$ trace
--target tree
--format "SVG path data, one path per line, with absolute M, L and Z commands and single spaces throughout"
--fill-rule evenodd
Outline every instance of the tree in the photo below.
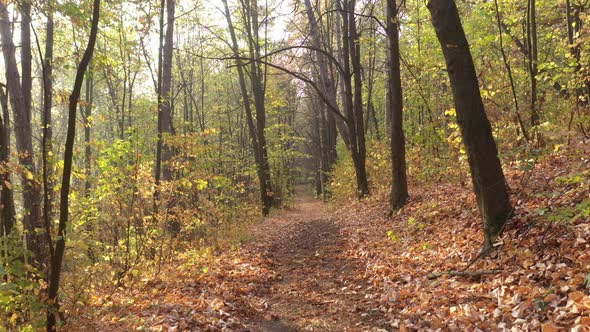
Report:
M 164 165 L 162 172 L 162 177 L 164 181 L 170 181 L 172 178 L 172 171 L 170 166 L 166 164 L 172 158 L 173 152 L 170 146 L 162 143 L 162 135 L 173 134 L 172 117 L 172 72 L 173 50 L 174 50 L 173 41 L 174 36 L 175 4 L 175 0 L 166 0 L 166 33 L 164 39 L 164 43 L 162 63 L 162 71 L 161 94 L 158 106 L 158 122 L 159 126 L 158 130 L 159 138 L 158 143 L 162 144 L 162 154 L 161 158 Z
M 21 58 L 22 80 L 23 97 L 26 111 L 29 119 L 31 118 L 32 97 L 31 99 L 32 91 L 32 65 L 31 36 L 31 4 L 30 0 L 23 0 L 20 6 L 22 18 L 20 27 L 21 29 L 21 53 L 20 51 Z
M 34 254 L 33 261 L 40 270 L 47 260 L 48 254 L 46 238 L 39 230 L 44 229 L 41 218 L 40 199 L 40 191 L 35 180 L 36 173 L 34 160 L 30 107 L 27 100 L 28 94 L 24 92 L 22 82 L 29 83 L 21 80 L 16 60 L 14 43 L 12 37 L 7 2 L 3 0 L 0 3 L 0 31 L 6 74 L 8 98 L 13 112 L 15 136 L 19 162 L 23 169 L 23 204 L 25 212 L 23 223 L 27 232 L 27 246 Z
M 94 75 L 92 72 L 92 68 L 89 68 L 85 82 L 85 99 L 86 105 L 81 108 L 82 121 L 84 128 L 84 143 L 85 147 L 84 160 L 84 166 L 86 179 L 85 182 L 85 189 L 84 194 L 87 199 L 89 197 L 92 186 L 91 178 L 92 172 L 92 158 L 91 135 L 92 122 L 91 120 L 94 97 Z
M 512 69 L 505 50 L 503 40 L 503 30 L 502 28 L 503 24 L 501 19 L 500 12 L 498 4 L 498 0 L 494 0 L 494 7 L 497 25 L 498 29 L 499 43 L 500 51 L 502 55 L 502 58 L 510 84 L 515 110 L 515 114 L 516 120 L 523 135 L 526 141 L 528 142 L 529 138 L 528 134 L 521 117 L 520 112 L 517 93 L 515 85 L 514 77 L 512 73 Z
M 360 44 L 355 21 L 355 0 L 336 0 L 337 10 L 341 13 L 342 19 L 342 49 L 341 47 L 343 68 L 342 78 L 344 85 L 344 90 L 342 91 L 344 108 L 350 141 L 350 149 L 356 175 L 357 191 L 359 197 L 363 197 L 369 195 L 369 190 L 366 169 L 366 145 L 365 138 L 362 96 L 362 83 L 361 74 L 362 68 L 360 62 Z
M 53 256 L 53 252 L 50 232 L 53 213 L 53 184 L 51 166 L 53 151 L 53 137 L 52 118 L 51 114 L 53 98 L 53 64 L 54 42 L 54 23 L 52 1 L 48 0 L 46 4 L 46 16 L 47 14 L 45 53 L 42 65 L 43 87 L 43 105 L 41 117 L 42 123 L 42 143 L 41 141 L 43 192 L 43 220 L 49 247 L 50 257 Z
M 173 152 L 170 147 L 164 143 L 164 135 L 173 133 L 171 100 L 173 48 L 174 19 L 175 5 L 174 0 L 161 0 L 160 11 L 160 32 L 158 54 L 158 68 L 157 89 L 156 87 L 158 105 L 157 126 L 156 161 L 155 162 L 155 177 L 154 206 L 156 211 L 158 206 L 158 200 L 160 197 L 160 189 L 161 179 L 168 181 L 172 179 L 172 172 L 170 167 L 165 163 L 172 158 Z M 165 12 L 166 10 L 166 24 L 164 22 Z M 164 32 L 165 25 L 167 30 Z
M 0 192 L 0 237 L 4 237 L 10 234 L 15 223 L 15 216 L 16 214 L 14 202 L 13 191 L 11 180 L 11 173 L 8 164 L 10 157 L 10 128 L 8 104 L 8 97 L 5 91 L 6 86 L 2 85 L 0 88 L 0 103 L 2 114 L 0 121 L 0 179 L 2 182 L 2 189 Z
M 506 182 L 498 156 L 498 152 L 490 124 L 485 113 L 475 69 L 469 47 L 454 0 L 431 0 L 428 4 L 436 34 L 442 48 L 453 93 L 457 116 L 457 120 L 467 152 L 473 187 L 484 224 L 484 250 L 490 249 L 494 240 L 501 232 L 505 223 L 512 213 Z
M 69 97 L 67 134 L 64 152 L 64 164 L 60 196 L 60 205 L 59 220 L 55 250 L 51 265 L 49 280 L 48 298 L 49 306 L 47 312 L 47 321 L 46 328 L 48 332 L 55 331 L 57 321 L 56 317 L 59 310 L 58 295 L 62 264 L 65 251 L 66 235 L 66 231 L 69 215 L 69 200 L 76 129 L 76 118 L 78 105 L 81 93 L 82 84 L 84 79 L 85 72 L 92 58 L 98 32 L 98 26 L 100 14 L 100 0 L 93 0 L 93 11 L 90 34 L 87 45 L 82 58 L 78 66 L 72 92 Z
M 321 185 L 322 194 L 325 195 L 325 183 L 328 182 L 328 174 L 337 160 L 336 147 L 337 141 L 336 118 L 330 110 L 327 104 L 322 109 L 317 111 L 322 113 L 317 119 L 320 125 L 318 129 L 321 138 L 320 157 L 320 171 L 318 181 Z M 331 107 L 338 108 L 336 87 L 330 75 L 326 56 L 323 52 L 316 51 L 315 56 L 319 74 L 318 79 L 322 88 L 323 92 Z M 322 50 L 321 37 L 313 8 L 310 0 L 305 0 L 306 11 L 310 26 L 310 38 L 312 46 L 317 50 Z M 350 146 L 346 126 L 342 120 L 338 118 L 338 124 L 341 132 L 341 136 L 348 148 Z
M 390 137 L 391 140 L 390 145 L 392 165 L 392 183 L 390 199 L 390 204 L 391 212 L 400 208 L 406 203 L 408 197 L 408 193 L 406 172 L 405 149 L 405 142 L 403 124 L 403 100 L 400 63 L 398 9 L 396 0 L 387 0 L 387 16 L 388 58 L 388 91 L 391 92 L 387 94 L 391 122 Z
M 225 14 L 231 39 L 232 50 L 238 72 L 240 89 L 242 96 L 242 101 L 246 114 L 246 118 L 256 165 L 262 206 L 262 214 L 267 216 L 273 203 L 271 189 L 272 191 L 268 160 L 265 133 L 266 117 L 264 105 L 263 74 L 259 61 L 251 61 L 250 66 L 250 80 L 256 117 L 255 120 L 252 112 L 250 98 L 246 84 L 246 79 L 243 68 L 246 64 L 241 60 L 236 33 L 232 21 L 227 0 L 223 0 Z M 248 45 L 251 59 L 260 59 L 260 43 L 258 33 L 259 28 L 256 3 L 248 3 L 242 2 L 243 19 L 246 25 L 246 33 L 248 37 Z
M 531 82 L 530 91 L 530 125 L 534 127 L 539 125 L 540 118 L 539 116 L 537 95 L 538 83 L 538 39 L 537 34 L 536 11 L 536 0 L 528 0 L 527 11 L 527 33 L 528 59 L 529 73 Z

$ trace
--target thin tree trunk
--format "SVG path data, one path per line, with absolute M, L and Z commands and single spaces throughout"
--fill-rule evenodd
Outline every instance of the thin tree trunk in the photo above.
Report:
M 53 59 L 54 37 L 54 27 L 52 1 L 48 0 L 46 4 L 46 16 L 47 14 L 45 52 L 43 70 L 43 110 L 41 115 L 42 123 L 42 166 L 43 188 L 43 220 L 49 248 L 50 257 L 53 257 L 53 249 L 50 232 L 51 228 L 51 222 L 53 215 L 53 186 L 51 166 L 53 158 L 51 157 L 53 149 L 52 142 L 52 118 L 51 114 L 52 108 L 53 78 Z
M 538 126 L 540 121 L 537 100 L 537 89 L 538 81 L 537 77 L 538 73 L 538 54 L 537 41 L 536 8 L 536 0 L 528 0 L 527 25 L 527 31 L 529 58 L 528 65 L 529 63 L 529 72 L 531 81 L 530 94 L 530 123 L 532 127 Z M 538 128 L 533 130 L 538 131 Z
M 88 71 L 85 84 L 85 97 L 86 105 L 82 108 L 83 110 L 84 139 L 85 152 L 84 156 L 85 182 L 85 190 L 84 195 L 87 199 L 90 196 L 91 186 L 92 164 L 91 131 L 92 126 L 91 119 L 93 104 L 93 95 L 94 76 L 91 67 Z
M 175 4 L 175 0 L 166 0 L 166 33 L 164 39 L 164 43 L 162 63 L 162 73 L 161 96 L 158 115 L 161 120 L 160 134 L 172 134 L 172 109 L 171 105 L 172 99 L 172 72 L 173 48 Z M 167 181 L 172 180 L 172 170 L 170 166 L 166 164 L 172 158 L 173 152 L 171 147 L 161 141 L 162 149 L 161 162 L 165 165 L 162 169 L 162 180 Z
M 72 92 L 69 99 L 68 118 L 68 122 L 64 154 L 64 165 L 60 197 L 60 206 L 59 221 L 55 253 L 51 267 L 51 272 L 49 280 L 48 300 L 49 306 L 47 312 L 47 331 L 55 331 L 57 321 L 56 317 L 59 310 L 57 293 L 58 294 L 62 263 L 65 251 L 66 233 L 66 227 L 68 222 L 69 212 L 69 199 L 74 147 L 76 130 L 76 120 L 77 108 L 80 97 L 82 85 L 84 78 L 85 72 L 92 58 L 97 36 L 100 10 L 100 0 L 94 0 L 93 5 L 93 11 L 91 27 L 88 43 L 78 67 Z
M 22 17 L 21 20 L 21 52 L 20 50 L 21 59 L 23 99 L 28 118 L 31 119 L 32 113 L 32 62 L 31 39 L 31 4 L 30 0 L 23 0 L 20 5 Z
M 156 215 L 158 209 L 160 194 L 160 186 L 162 171 L 161 173 L 162 157 L 162 118 L 160 114 L 160 105 L 162 101 L 162 59 L 164 44 L 164 21 L 166 4 L 166 0 L 161 0 L 160 3 L 159 32 L 159 37 L 158 60 L 156 90 L 158 107 L 157 126 L 157 141 L 156 146 L 155 175 L 154 206 L 154 215 Z
M 509 199 L 506 182 L 498 156 L 497 148 L 492 133 L 491 126 L 485 113 L 475 69 L 469 47 L 454 0 L 431 0 L 428 5 L 432 18 L 432 22 L 444 54 L 456 108 L 457 119 L 466 149 L 471 173 L 473 186 L 481 215 L 484 222 L 484 249 L 490 248 L 494 240 L 501 232 L 505 223 L 511 214 L 512 210 Z
M 355 167 L 357 183 L 357 189 L 359 197 L 363 197 L 368 195 L 369 191 L 366 170 L 366 148 L 363 111 L 362 94 L 362 77 L 361 73 L 362 69 L 360 62 L 360 44 L 356 26 L 354 10 L 355 10 L 355 0 L 345 0 L 343 7 L 347 9 L 343 16 L 343 20 L 345 28 L 344 33 L 344 49 L 346 53 L 343 61 L 348 62 L 347 57 L 352 65 L 352 73 L 348 79 L 354 78 L 354 86 L 352 89 L 350 83 L 347 83 L 348 87 L 347 97 L 353 99 L 348 101 L 350 108 L 350 117 L 355 119 L 350 123 L 349 128 L 351 139 L 354 143 L 352 156 Z M 354 127 L 354 136 L 352 133 L 351 127 Z M 350 66 L 348 71 L 350 74 Z
M 494 0 L 495 11 L 498 28 L 500 49 L 502 56 L 503 62 L 506 69 L 510 84 L 513 99 L 515 108 L 515 115 L 517 123 L 521 130 L 526 141 L 528 142 L 529 138 L 528 134 L 521 117 L 516 89 L 511 67 L 505 51 L 504 49 L 503 38 L 502 23 L 498 4 L 498 0 Z
M 584 83 L 585 87 L 575 87 L 576 107 L 570 111 L 570 118 L 568 124 L 568 129 L 571 129 L 572 124 L 576 113 L 579 112 L 581 107 L 587 111 L 590 104 L 588 85 L 589 79 L 584 75 L 579 75 L 582 68 L 581 61 L 581 46 L 582 42 L 576 42 L 580 40 L 580 33 L 583 21 L 580 18 L 580 8 L 572 6 L 570 0 L 566 0 L 566 17 L 568 41 L 568 48 L 569 46 L 571 56 L 576 60 L 574 71 L 577 76 L 576 78 Z M 581 122 L 579 126 L 583 134 L 584 132 L 584 126 Z M 568 132 L 568 143 L 570 140 L 570 135 Z
M 373 99 L 373 94 L 375 82 L 375 78 L 377 55 L 377 41 L 375 37 L 375 21 L 370 19 L 368 28 L 370 45 L 367 50 L 368 56 L 368 64 L 366 79 L 363 77 L 367 83 L 367 101 L 365 127 L 365 133 L 367 134 L 371 128 L 371 122 L 373 125 L 373 135 L 377 141 L 381 141 L 379 130 Z M 369 14 L 372 15 L 376 6 L 372 5 Z
M 3 86 L 0 89 L 0 102 L 2 114 L 2 118 L 0 118 L 0 164 L 7 168 L 0 175 L 1 186 L 2 188 L 0 192 L 0 216 L 1 220 L 0 225 L 0 238 L 2 238 L 10 233 L 14 225 L 16 212 L 15 209 L 13 193 L 13 186 L 11 180 L 11 175 L 6 166 L 10 158 L 10 128 L 8 104 L 8 97 L 4 89 L 7 87 Z

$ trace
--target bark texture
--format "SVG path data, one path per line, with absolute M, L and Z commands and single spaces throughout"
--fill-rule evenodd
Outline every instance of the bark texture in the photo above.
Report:
M 164 41 L 162 64 L 162 72 L 161 95 L 159 103 L 159 116 L 161 120 L 159 131 L 161 135 L 172 134 L 172 109 L 171 105 L 172 93 L 172 72 L 173 48 L 175 4 L 174 0 L 167 0 L 166 5 L 166 31 Z M 162 180 L 167 181 L 172 180 L 172 170 L 166 163 L 172 158 L 173 152 L 170 146 L 162 142 L 162 150 L 161 161 L 163 165 L 162 170 Z
M 23 87 L 15 56 L 15 47 L 12 37 L 8 10 L 6 0 L 0 0 L 0 35 L 4 59 L 9 103 L 12 109 L 14 122 L 14 130 L 19 162 L 24 169 L 23 180 L 23 206 L 25 211 L 23 223 L 27 232 L 27 246 L 34 256 L 32 261 L 38 268 L 42 268 L 43 264 L 47 262 L 48 252 L 45 237 L 42 233 L 43 227 L 40 214 L 40 203 L 41 197 L 39 185 L 33 180 L 36 173 L 32 140 L 31 115 L 28 109 Z
M 495 141 L 492 134 L 491 126 L 485 113 L 475 69 L 469 47 L 454 0 L 431 0 L 428 4 L 436 34 L 443 50 L 455 102 L 458 123 L 467 152 L 474 191 L 477 199 L 479 210 L 483 218 L 485 238 L 484 243 L 484 249 L 490 247 L 493 241 L 501 232 L 512 211 L 505 179 L 501 166 Z
M 390 143 L 392 166 L 392 183 L 390 199 L 390 206 L 392 211 L 401 208 L 406 202 L 408 198 L 408 194 L 405 153 L 405 140 L 403 128 L 403 94 L 401 82 L 400 63 L 400 58 L 397 4 L 397 0 L 387 0 L 387 13 L 388 59 L 389 63 L 388 76 L 388 88 L 390 92 L 387 96 L 389 100 L 388 107 L 388 111 L 391 115 Z

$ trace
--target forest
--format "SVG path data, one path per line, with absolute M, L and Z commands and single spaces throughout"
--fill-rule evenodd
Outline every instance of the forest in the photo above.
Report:
M 590 21 L 590 0 L 76 0 L 0 0 L 0 331 L 543 331 L 590 331 Z

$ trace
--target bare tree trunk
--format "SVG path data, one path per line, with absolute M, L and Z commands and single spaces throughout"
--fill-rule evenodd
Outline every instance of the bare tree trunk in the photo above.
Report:
M 408 191 L 406 170 L 405 149 L 405 141 L 403 125 L 403 98 L 400 67 L 400 61 L 398 11 L 396 0 L 387 0 L 387 18 L 388 54 L 389 65 L 388 74 L 389 106 L 392 107 L 388 110 L 391 120 L 391 127 L 390 131 L 391 139 L 390 143 L 392 166 L 392 183 L 390 199 L 390 204 L 391 212 L 400 208 L 406 203 L 408 196 Z
M 510 217 L 512 210 L 509 199 L 507 187 L 490 124 L 485 113 L 475 69 L 469 47 L 454 0 L 431 0 L 428 5 L 432 18 L 432 22 L 444 54 L 451 84 L 457 115 L 457 119 L 466 149 L 471 173 L 473 186 L 479 209 L 484 222 L 484 249 L 491 247 L 494 239 L 500 234 L 506 221 Z
M 531 81 L 530 94 L 530 123 L 532 127 L 538 126 L 540 121 L 537 101 L 538 65 L 537 29 L 536 18 L 536 0 L 528 0 L 527 25 L 527 31 L 529 58 L 528 65 L 529 63 L 529 72 Z M 538 131 L 538 128 L 534 130 Z
M 377 40 L 375 37 L 376 31 L 375 24 L 375 20 L 371 19 L 368 23 L 368 37 L 370 44 L 367 48 L 368 66 L 367 70 L 363 70 L 363 78 L 367 83 L 367 95 L 365 121 L 365 135 L 371 130 L 374 138 L 379 142 L 381 139 L 373 99 L 373 94 L 375 83 L 375 77 L 377 57 Z M 371 4 L 369 15 L 374 15 L 375 4 Z M 374 126 L 371 128 L 371 123 Z
M 88 71 L 85 84 L 85 97 L 86 105 L 82 108 L 82 112 L 84 129 L 84 143 L 85 147 L 84 162 L 85 176 L 86 174 L 85 185 L 85 190 L 84 194 L 87 199 L 90 194 L 91 186 L 92 164 L 91 131 L 92 126 L 91 119 L 93 104 L 93 100 L 94 76 L 91 67 Z
M 59 301 L 57 296 L 59 287 L 62 263 L 65 251 L 66 231 L 69 215 L 69 199 L 71 178 L 73 161 L 73 152 L 75 140 L 76 128 L 76 120 L 77 108 L 80 97 L 82 85 L 84 78 L 85 72 L 92 58 L 97 36 L 100 11 L 100 0 L 94 0 L 93 5 L 93 11 L 91 27 L 88 43 L 77 69 L 75 80 L 72 92 L 69 99 L 68 118 L 68 123 L 64 153 L 64 165 L 60 197 L 60 207 L 58 231 L 55 252 L 51 266 L 51 271 L 49 280 L 48 299 L 49 306 L 47 312 L 47 319 L 46 328 L 48 332 L 56 330 L 56 325 L 57 321 L 56 317 L 59 310 Z
M 159 40 L 158 57 L 156 90 L 158 107 L 157 126 L 157 141 L 156 145 L 155 172 L 154 209 L 154 214 L 157 213 L 160 195 L 160 186 L 162 171 L 161 173 L 162 157 L 162 117 L 160 113 L 160 105 L 162 101 L 162 71 L 164 40 L 164 21 L 166 4 L 166 0 L 161 0 L 160 3 L 159 32 Z
M 159 130 L 161 134 L 170 134 L 172 131 L 172 109 L 171 105 L 172 93 L 172 72 L 173 48 L 175 4 L 175 0 L 166 0 L 166 15 L 167 19 L 166 28 L 166 33 L 164 39 L 164 43 L 162 63 L 162 74 L 161 97 L 159 104 L 159 109 L 158 116 L 161 117 L 161 121 Z M 172 180 L 172 170 L 166 163 L 172 158 L 173 152 L 171 147 L 162 142 L 162 151 L 161 162 L 165 165 L 162 169 L 162 180 L 167 181 Z

